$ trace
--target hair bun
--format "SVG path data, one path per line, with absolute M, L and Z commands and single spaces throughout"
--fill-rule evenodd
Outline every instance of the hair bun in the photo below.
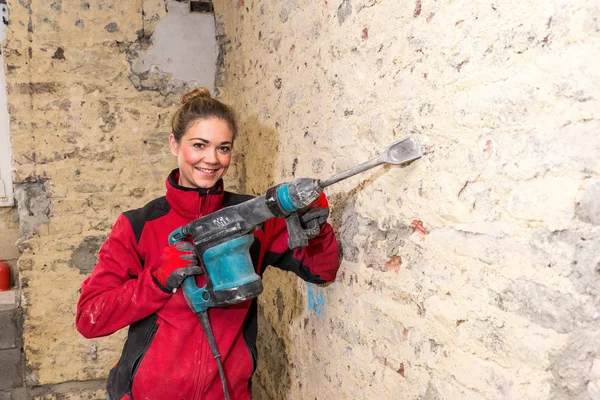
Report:
M 202 87 L 194 90 L 183 95 L 181 99 L 181 104 L 185 104 L 197 98 L 211 98 L 211 94 L 207 88 Z

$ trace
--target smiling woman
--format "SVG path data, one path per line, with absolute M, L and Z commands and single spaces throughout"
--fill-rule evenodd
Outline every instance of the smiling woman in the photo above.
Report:
M 180 174 L 178 184 L 185 187 L 212 189 L 226 172 L 231 162 L 231 153 L 233 142 L 233 135 L 228 125 L 225 121 L 215 118 L 199 120 L 190 127 L 178 143 L 173 134 L 170 135 L 170 145 L 171 153 L 177 157 Z
M 183 96 L 182 105 L 175 114 L 172 121 L 173 133 L 169 136 L 171 153 L 177 157 L 179 170 L 178 184 L 184 187 L 210 189 L 214 188 L 226 172 L 230 164 L 233 141 L 237 128 L 233 111 L 226 105 L 211 97 L 209 91 L 203 87 Z
M 112 400 L 138 398 L 162 399 L 199 398 L 210 400 L 223 399 L 224 393 L 231 393 L 231 399 L 250 400 L 251 378 L 257 366 L 256 340 L 258 319 L 256 298 L 226 307 L 211 308 L 208 313 L 224 371 L 226 389 L 222 386 L 209 343 L 197 317 L 187 303 L 182 290 L 178 290 L 184 280 L 193 275 L 200 287 L 207 282 L 194 246 L 187 242 L 168 245 L 169 233 L 194 220 L 221 209 L 247 201 L 252 197 L 224 191 L 223 178 L 230 164 L 237 127 L 233 111 L 228 106 L 213 98 L 207 89 L 201 88 L 183 96 L 181 107 L 174 113 L 169 141 L 171 153 L 178 159 L 178 168 L 172 171 L 166 179 L 166 196 L 155 199 L 140 209 L 128 211 L 120 215 L 98 255 L 98 262 L 89 278 L 84 281 L 77 309 L 76 327 L 83 336 L 90 338 L 108 335 L 129 325 L 128 336 L 119 361 L 109 374 L 107 389 Z M 292 250 L 288 246 L 288 234 L 284 217 L 269 219 L 252 233 L 254 237 L 249 252 L 255 272 L 260 276 L 268 265 L 293 272 L 308 282 L 323 283 L 334 280 L 339 266 L 337 242 L 331 226 L 326 221 L 328 213 L 327 202 L 324 196 L 315 207 L 319 209 L 306 212 L 302 219 L 307 225 L 313 219 L 320 227 L 319 234 L 308 241 L 308 247 Z

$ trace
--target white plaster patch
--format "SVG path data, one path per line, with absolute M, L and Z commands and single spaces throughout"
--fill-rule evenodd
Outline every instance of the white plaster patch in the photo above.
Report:
M 182 3 L 175 1 L 167 1 L 168 13 L 156 26 L 152 38 L 153 44 L 146 52 L 141 54 L 139 59 L 132 67 L 133 72 L 138 74 L 149 71 L 158 71 L 171 74 L 173 79 L 185 82 L 194 82 L 213 91 L 218 51 L 217 46 L 214 18 L 212 14 L 189 13 L 189 3 Z

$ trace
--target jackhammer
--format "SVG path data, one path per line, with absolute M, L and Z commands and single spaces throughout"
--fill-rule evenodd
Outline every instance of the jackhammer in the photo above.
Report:
M 254 239 L 252 232 L 261 224 L 272 218 L 284 216 L 289 236 L 288 243 L 290 250 L 308 246 L 308 239 L 317 235 L 320 228 L 317 221 L 303 229 L 298 213 L 315 201 L 326 187 L 382 164 L 406 164 L 420 158 L 422 154 L 420 145 L 416 138 L 412 136 L 392 144 L 378 157 L 324 180 L 301 178 L 271 187 L 265 194 L 242 203 L 219 210 L 189 223 L 172 232 L 169 237 L 169 244 L 174 244 L 192 237 L 196 253 L 200 261 L 200 265 L 206 278 L 206 284 L 201 288 L 197 286 L 195 277 L 188 277 L 182 284 L 184 296 L 191 309 L 198 315 L 217 364 L 226 400 L 229 398 L 223 367 L 207 313 L 208 308 L 228 306 L 249 300 L 259 295 L 263 290 L 262 280 L 255 272 L 249 251 Z

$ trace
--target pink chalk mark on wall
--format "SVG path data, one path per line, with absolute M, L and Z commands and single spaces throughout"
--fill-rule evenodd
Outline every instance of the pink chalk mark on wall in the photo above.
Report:
M 394 270 L 397 274 L 402 264 L 402 258 L 396 255 L 392 257 L 384 264 L 385 270 Z
M 486 160 L 490 158 L 493 146 L 492 148 L 492 142 L 491 140 L 487 140 L 486 143 L 486 145 L 483 151 L 484 155 L 484 157 Z
M 420 0 L 416 0 L 414 14 L 413 12 L 413 17 L 416 18 L 421 14 L 422 6 L 422 1 Z
M 425 236 L 429 233 L 428 232 L 424 227 L 422 221 L 416 219 L 412 221 L 411 226 L 413 228 L 413 232 L 419 237 L 421 241 L 425 240 Z

